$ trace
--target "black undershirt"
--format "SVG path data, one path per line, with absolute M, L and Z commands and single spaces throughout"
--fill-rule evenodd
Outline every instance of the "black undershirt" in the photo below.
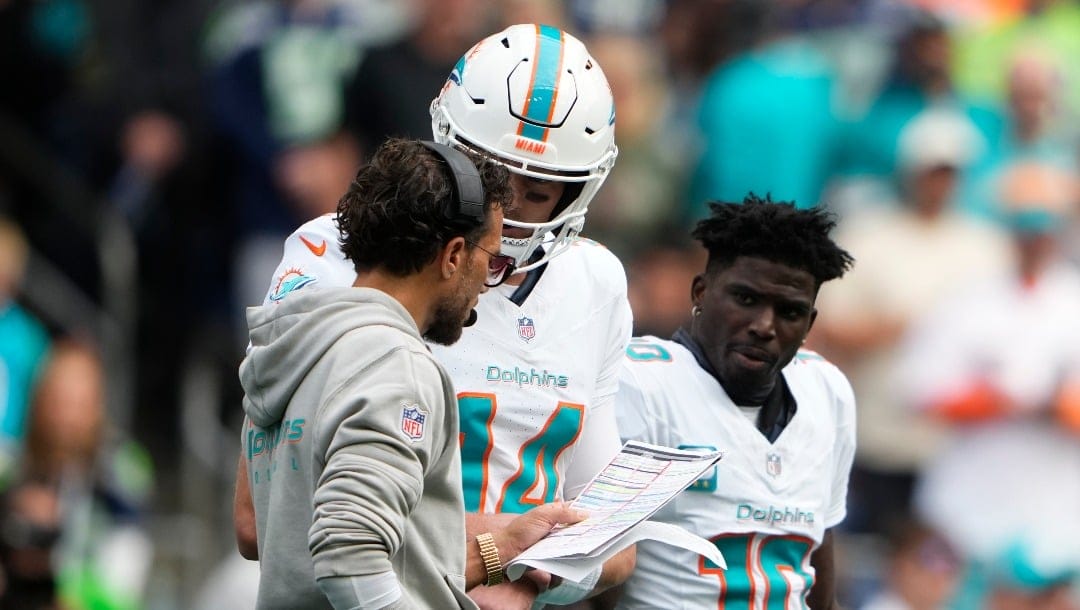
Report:
M 546 269 L 548 264 L 544 264 L 527 272 L 523 281 L 508 298 L 516 305 L 520 307 L 531 293 Z M 542 247 L 538 247 L 532 254 L 529 259 L 529 264 L 534 263 L 545 255 Z
M 797 404 L 789 389 L 784 376 L 780 374 L 776 383 L 764 402 L 757 418 L 756 427 L 771 443 L 775 442 L 791 420 L 797 409 Z M 682 345 L 691 352 L 700 366 L 720 383 L 723 388 L 723 383 L 695 339 L 685 329 L 681 328 L 673 335 L 672 340 Z

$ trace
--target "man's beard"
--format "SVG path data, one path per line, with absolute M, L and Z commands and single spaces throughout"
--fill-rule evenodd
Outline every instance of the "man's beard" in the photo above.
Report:
M 470 326 L 475 323 L 475 311 L 468 306 L 472 299 L 462 289 L 440 300 L 436 308 L 432 322 L 424 334 L 424 338 L 434 343 L 450 346 L 461 338 L 464 326 Z
M 466 319 L 469 314 L 462 311 L 462 305 L 455 299 L 449 299 L 439 303 L 432 322 L 423 337 L 432 342 L 443 345 L 451 345 L 460 339 Z

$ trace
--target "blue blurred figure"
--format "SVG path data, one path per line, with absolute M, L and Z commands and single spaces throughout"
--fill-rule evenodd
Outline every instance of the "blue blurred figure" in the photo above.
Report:
M 718 64 L 705 79 L 697 115 L 703 147 L 690 187 L 690 217 L 697 218 L 705 212 L 703 202 L 714 199 L 739 201 L 746 192 L 770 193 L 777 200 L 793 200 L 806 207 L 817 205 L 834 167 L 838 130 L 838 124 L 833 106 L 835 78 L 830 64 L 808 41 L 780 32 L 781 9 L 768 2 L 735 2 L 732 11 L 738 13 L 746 32 L 745 46 Z

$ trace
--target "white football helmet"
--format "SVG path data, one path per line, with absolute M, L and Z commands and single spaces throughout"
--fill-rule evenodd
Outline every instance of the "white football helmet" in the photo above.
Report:
M 431 105 L 433 137 L 438 142 L 478 152 L 505 165 L 512 172 L 534 178 L 569 183 L 550 220 L 539 224 L 504 219 L 504 225 L 532 230 L 531 237 L 519 239 L 503 237 L 502 252 L 514 256 L 520 272 L 532 269 L 564 251 L 582 228 L 587 207 L 612 168 L 618 152 L 614 140 L 614 101 L 605 75 L 580 40 L 550 25 L 516 24 L 479 42 L 458 61 L 444 86 Z M 544 257 L 529 261 L 540 244 L 545 245 Z

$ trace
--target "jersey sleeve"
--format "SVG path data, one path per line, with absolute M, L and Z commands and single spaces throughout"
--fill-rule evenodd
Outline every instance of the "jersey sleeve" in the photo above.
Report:
M 611 321 L 608 327 L 603 363 L 598 376 L 596 387 L 596 397 L 614 396 L 618 390 L 619 384 L 620 371 L 625 358 L 626 348 L 631 337 L 633 323 L 631 310 L 627 296 L 624 275 L 620 292 L 613 300 L 611 307 L 607 313 Z
M 616 399 L 616 419 L 620 437 L 623 441 L 636 440 L 665 446 L 668 439 L 661 437 L 661 432 L 658 428 L 661 419 L 655 415 L 648 393 L 635 370 L 635 365 L 628 359 L 624 359 L 620 372 L 619 389 Z
M 590 402 L 590 407 L 586 414 L 585 424 L 571 463 L 567 468 L 564 498 L 574 499 L 596 474 L 602 470 L 620 449 L 621 445 L 617 431 L 615 411 L 616 394 L 619 388 L 619 375 L 626 347 L 632 331 L 632 316 L 625 288 L 625 275 L 621 275 L 621 286 L 608 311 L 600 314 L 610 320 L 605 339 L 604 359 L 598 374 L 595 393 Z
M 339 235 L 332 214 L 326 214 L 303 224 L 286 239 L 283 246 L 283 256 L 272 276 L 263 301 L 264 305 L 279 302 L 296 290 L 312 287 L 347 287 L 354 282 L 356 275 L 353 265 L 345 256 L 340 246 Z
M 567 468 L 563 497 L 568 500 L 576 498 L 598 472 L 600 472 L 619 451 L 621 446 L 618 438 L 614 406 L 615 396 L 609 395 L 592 405 L 586 415 L 585 423 L 574 454 L 572 463 Z
M 853 390 L 849 382 L 842 372 L 830 363 L 828 373 L 835 403 L 836 423 L 836 431 L 835 464 L 831 497 L 825 520 L 825 527 L 830 528 L 842 522 L 846 516 L 847 495 L 850 475 L 856 448 L 856 408 Z

